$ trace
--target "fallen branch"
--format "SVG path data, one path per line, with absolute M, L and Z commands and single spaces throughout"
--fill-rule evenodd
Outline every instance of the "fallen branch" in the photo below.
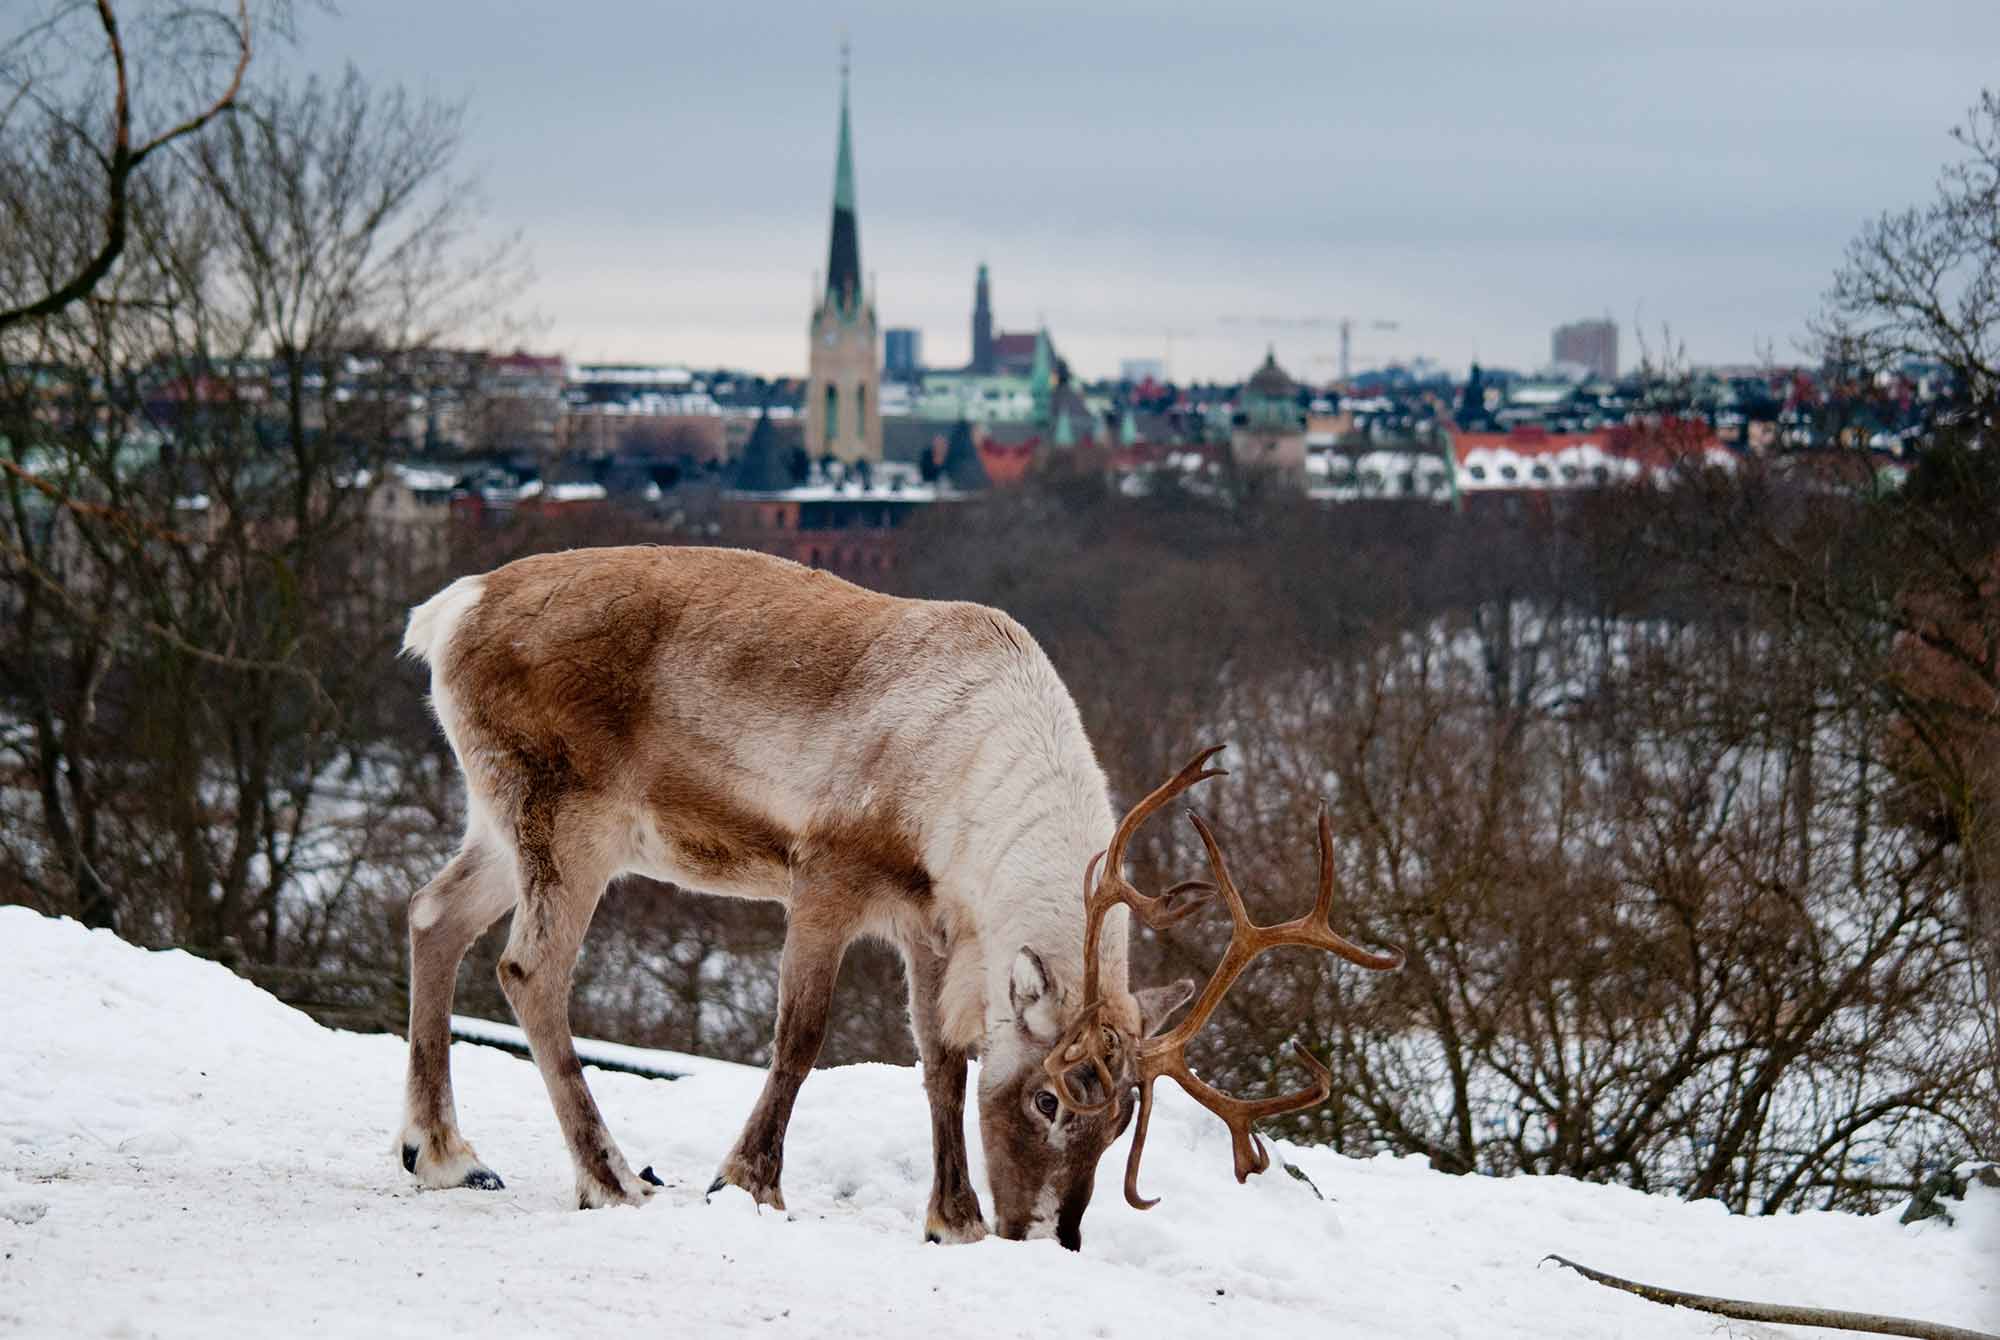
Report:
M 1733 1319 L 1779 1324 L 1828 1328 L 1911 1337 L 1915 1340 L 2000 1340 L 1992 1333 L 1912 1319 L 1869 1313 L 1753 1302 L 1689 1293 L 1634 1281 L 1601 1272 L 1555 1254 L 1542 1258 L 1573 1270 L 1595 1282 L 1666 1305 L 1688 1307 Z

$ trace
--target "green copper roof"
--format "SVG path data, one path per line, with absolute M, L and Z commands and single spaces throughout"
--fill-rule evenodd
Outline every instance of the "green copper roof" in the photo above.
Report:
M 1036 421 L 1046 423 L 1050 414 L 1054 384 L 1052 353 L 1046 327 L 1038 330 L 1032 366 L 1029 379 Z
M 841 107 L 834 202 L 832 207 L 827 278 L 827 299 L 839 312 L 850 318 L 861 310 L 862 278 L 859 262 L 858 217 L 856 213 L 852 143 L 848 102 L 846 52 L 843 44 Z
M 834 203 L 835 209 L 855 209 L 855 195 L 848 96 L 847 75 L 843 67 L 841 98 L 841 106 Z
M 1121 420 L 1119 434 L 1121 445 L 1128 447 L 1135 445 L 1138 440 L 1138 432 L 1135 415 L 1131 407 L 1126 406 Z
M 1053 438 L 1054 445 L 1067 448 L 1076 446 L 1076 436 L 1069 412 L 1065 409 L 1057 418 Z

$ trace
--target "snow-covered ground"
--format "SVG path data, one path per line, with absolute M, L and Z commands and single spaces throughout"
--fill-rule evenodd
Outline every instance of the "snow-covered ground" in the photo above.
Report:
M 1174 1092 L 1162 1094 L 1141 1184 L 1164 1201 L 1147 1214 L 1122 1202 L 1122 1147 L 1106 1158 L 1078 1257 L 1049 1242 L 930 1247 L 920 1240 L 930 1165 L 925 1104 L 914 1072 L 880 1065 L 825 1070 L 804 1086 L 790 1134 L 784 1183 L 791 1214 L 757 1213 L 740 1191 L 701 1197 L 761 1083 L 758 1072 L 698 1058 L 653 1054 L 679 1081 L 593 1071 L 592 1086 L 628 1156 L 662 1175 L 667 1187 L 646 1208 L 575 1212 L 568 1163 L 537 1071 L 506 1052 L 461 1043 L 453 1053 L 463 1129 L 508 1183 L 501 1193 L 418 1191 L 395 1160 L 404 1046 L 396 1038 L 329 1032 L 216 965 L 176 952 L 154 953 L 16 907 L 0 911 L 0 1334 L 86 1336 L 659 1334 L 1132 1336 L 1301 1333 L 1371 1337 L 1748 1337 L 1802 1334 L 1660 1307 L 1539 1262 L 1554 1251 L 1620 1274 L 1713 1294 L 1895 1313 L 2000 1332 L 2000 1195 L 1974 1189 L 1953 1227 L 1831 1214 L 1746 1220 L 1721 1209 L 1554 1178 L 1449 1178 L 1412 1159 L 1351 1160 L 1311 1148 L 1278 1147 L 1326 1197 L 1279 1171 L 1236 1185 L 1222 1126 Z

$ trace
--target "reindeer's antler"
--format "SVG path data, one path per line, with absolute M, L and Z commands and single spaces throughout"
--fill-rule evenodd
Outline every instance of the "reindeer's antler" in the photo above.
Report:
M 1189 815 L 1203 843 L 1214 881 L 1186 881 L 1153 898 L 1140 893 L 1122 877 L 1122 856 L 1132 836 L 1147 819 L 1193 785 L 1224 772 L 1206 767 L 1221 745 L 1199 753 L 1177 775 L 1137 803 L 1119 824 L 1106 851 L 1090 861 L 1085 877 L 1084 1007 L 1044 1063 L 1060 1102 L 1081 1116 L 1109 1112 L 1119 1096 L 1113 1064 L 1130 1045 L 1133 1074 L 1140 1088 L 1139 1111 L 1125 1177 L 1126 1199 L 1139 1210 L 1157 1204 L 1138 1193 L 1137 1176 L 1152 1109 L 1153 1085 L 1160 1077 L 1172 1077 L 1190 1096 L 1221 1118 L 1231 1131 L 1236 1178 L 1240 1181 L 1269 1167 L 1268 1153 L 1252 1128 L 1257 1121 L 1324 1102 L 1331 1094 L 1332 1073 L 1305 1049 L 1294 1044 L 1299 1059 L 1313 1074 L 1312 1084 L 1298 1091 L 1257 1100 L 1236 1099 L 1194 1076 L 1185 1050 L 1250 962 L 1272 947 L 1298 946 L 1322 949 L 1370 970 L 1392 971 L 1405 962 L 1400 950 L 1378 953 L 1362 949 L 1331 929 L 1330 918 L 1337 887 L 1329 820 L 1323 806 L 1318 817 L 1319 879 L 1315 905 L 1309 913 L 1288 922 L 1262 927 L 1252 921 L 1209 826 L 1199 815 Z M 1159 931 L 1184 919 L 1219 892 L 1232 914 L 1232 935 L 1228 949 L 1188 1014 L 1169 1032 L 1146 1039 L 1129 1039 L 1104 1019 L 1099 978 L 1101 921 L 1113 906 L 1123 905 L 1148 926 Z M 1086 1066 L 1097 1079 L 1098 1102 L 1085 1101 L 1070 1078 Z
M 1211 828 L 1197 815 L 1189 815 L 1203 843 L 1217 888 L 1227 904 L 1232 918 L 1232 936 L 1227 951 L 1192 1008 L 1179 1025 L 1164 1034 L 1138 1042 L 1135 1060 L 1141 1102 L 1124 1184 L 1129 1203 L 1143 1210 L 1158 1202 L 1140 1196 L 1136 1180 L 1152 1109 L 1153 1083 L 1162 1076 L 1172 1077 L 1188 1094 L 1223 1120 L 1232 1134 L 1235 1176 L 1239 1182 L 1269 1166 L 1269 1156 L 1252 1126 L 1257 1121 L 1324 1102 L 1331 1095 L 1332 1073 L 1303 1047 L 1295 1043 L 1296 1054 L 1313 1074 L 1312 1084 L 1297 1091 L 1260 1100 L 1239 1099 L 1215 1089 L 1193 1074 L 1184 1051 L 1249 963 L 1264 951 L 1285 945 L 1322 949 L 1370 970 L 1391 971 L 1403 966 L 1402 952 L 1376 953 L 1360 948 L 1331 929 L 1330 916 L 1337 888 L 1329 821 L 1323 806 L 1318 817 L 1319 883 L 1313 910 L 1295 920 L 1263 927 L 1252 921 L 1228 870 Z
M 1164 929 L 1187 917 L 1217 891 L 1214 885 L 1201 881 L 1183 881 L 1155 898 L 1140 894 L 1122 875 L 1123 858 L 1128 842 L 1149 817 L 1199 782 L 1226 772 L 1205 766 L 1224 746 L 1211 746 L 1197 755 L 1172 778 L 1136 803 L 1120 822 L 1105 852 L 1093 858 L 1085 872 L 1084 1007 L 1044 1063 L 1059 1099 L 1072 1112 L 1094 1116 L 1110 1110 L 1118 1097 L 1110 1061 L 1125 1044 L 1117 1030 L 1101 1021 L 1105 1002 L 1100 989 L 1099 966 L 1100 938 L 1104 917 L 1115 906 L 1126 905 L 1143 923 L 1156 930 Z M 1099 1102 L 1086 1101 L 1076 1091 L 1069 1077 L 1087 1064 L 1098 1079 Z M 1096 876 L 1102 861 L 1103 879 Z

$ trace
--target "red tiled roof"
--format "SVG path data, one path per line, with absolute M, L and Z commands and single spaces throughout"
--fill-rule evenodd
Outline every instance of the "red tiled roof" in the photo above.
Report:
M 1008 486 L 1019 482 L 1027 473 L 1033 462 L 1040 438 L 1033 438 L 1023 442 L 1012 444 L 983 439 L 976 444 L 980 459 L 991 482 L 997 486 Z

